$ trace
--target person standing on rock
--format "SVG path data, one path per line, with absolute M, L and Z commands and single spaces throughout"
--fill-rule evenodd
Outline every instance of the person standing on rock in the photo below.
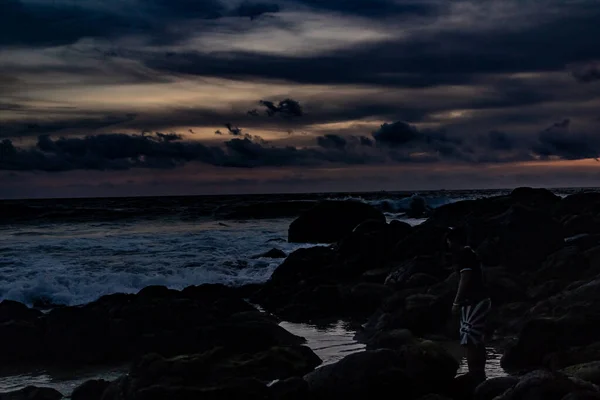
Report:
M 484 338 L 486 320 L 491 308 L 491 302 L 486 287 L 480 261 L 476 253 L 467 244 L 467 234 L 465 229 L 461 228 L 450 229 L 446 236 L 446 244 L 452 253 L 453 265 L 460 278 L 457 293 L 455 297 L 452 309 L 453 314 L 460 314 L 460 337 L 461 345 L 465 346 L 469 373 L 474 379 L 482 381 L 486 379 L 485 365 L 486 361 L 486 352 Z

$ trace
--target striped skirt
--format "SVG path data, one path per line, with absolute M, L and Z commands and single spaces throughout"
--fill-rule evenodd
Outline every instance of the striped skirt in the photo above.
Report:
M 491 300 L 488 298 L 471 305 L 466 305 L 461 307 L 460 333 L 461 343 L 463 345 L 471 344 L 478 345 L 483 344 L 484 342 L 485 325 L 487 317 L 491 309 Z

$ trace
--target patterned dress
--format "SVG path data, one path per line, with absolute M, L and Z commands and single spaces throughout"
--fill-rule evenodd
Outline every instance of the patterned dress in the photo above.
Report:
M 465 247 L 459 253 L 455 262 L 455 267 L 460 275 L 470 270 L 471 278 L 468 285 L 465 289 L 461 301 L 460 332 L 461 344 L 466 345 L 470 344 L 479 345 L 484 343 L 485 335 L 485 330 L 487 317 L 491 309 L 491 301 L 488 295 L 480 262 L 475 252 L 469 247 Z

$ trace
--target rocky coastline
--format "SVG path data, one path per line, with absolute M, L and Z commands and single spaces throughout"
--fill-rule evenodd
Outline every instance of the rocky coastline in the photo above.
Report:
M 367 204 L 351 201 L 322 201 L 303 211 L 289 228 L 289 241 L 316 244 L 289 254 L 265 284 L 233 288 L 220 285 L 192 286 L 180 291 L 154 286 L 133 294 L 113 294 L 79 307 L 55 307 L 46 313 L 6 299 L 0 303 L 0 363 L 2 370 L 26 366 L 77 367 L 129 363 L 129 373 L 112 382 L 90 381 L 73 391 L 72 400 L 253 399 L 296 400 L 346 398 L 400 399 L 553 400 L 600 399 L 600 335 L 600 193 L 579 193 L 561 198 L 544 189 L 517 188 L 510 195 L 452 203 L 427 212 L 428 220 L 414 227 L 399 221 L 386 221 L 384 214 Z M 471 245 L 481 257 L 494 306 L 487 334 L 503 346 L 502 366 L 511 376 L 491 379 L 477 386 L 466 376 L 457 376 L 458 363 L 440 343 L 457 337 L 456 322 L 450 311 L 458 279 L 449 267 L 441 244 L 447 226 L 468 225 Z M 367 348 L 326 367 L 300 336 L 293 335 L 278 325 L 281 320 L 312 323 L 342 319 L 361 327 L 356 336 Z M 18 392 L 0 394 L 0 400 L 47 400 L 64 398 L 62 394 L 50 389 L 29 387 Z

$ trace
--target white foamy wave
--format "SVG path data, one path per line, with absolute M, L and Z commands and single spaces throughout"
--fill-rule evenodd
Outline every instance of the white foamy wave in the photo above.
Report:
M 426 195 L 413 194 L 412 196 L 396 197 L 388 197 L 373 199 L 366 198 L 359 196 L 354 196 L 334 197 L 329 200 L 360 201 L 371 205 L 385 213 L 392 214 L 391 215 L 405 213 L 411 209 L 411 204 L 418 198 L 422 199 L 430 209 L 434 209 L 444 205 L 463 200 L 469 199 L 470 197 L 461 196 L 459 197 L 455 196 L 433 195 L 430 196 Z
M 56 304 L 76 305 L 92 301 L 103 295 L 119 292 L 134 293 L 149 285 L 163 285 L 176 289 L 206 283 L 220 283 L 233 286 L 265 282 L 282 260 L 278 259 L 251 258 L 274 247 L 280 248 L 287 253 L 306 245 L 298 245 L 285 242 L 289 220 L 263 221 L 258 222 L 238 223 L 233 222 L 225 226 L 209 221 L 191 223 L 176 221 L 105 225 L 83 224 L 74 229 L 72 225 L 50 225 L 38 227 L 34 236 L 30 230 L 26 236 L 18 229 L 1 229 L 0 236 L 3 246 L 0 255 L 0 299 L 11 299 L 31 305 L 40 301 Z

